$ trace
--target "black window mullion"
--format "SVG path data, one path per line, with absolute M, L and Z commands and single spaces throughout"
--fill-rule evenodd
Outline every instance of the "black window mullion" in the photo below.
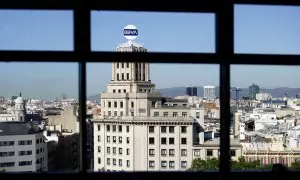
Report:
M 221 1 L 219 5 L 216 15 L 216 49 L 217 57 L 221 59 L 220 68 L 220 113 L 221 117 L 220 122 L 221 126 L 220 131 L 220 166 L 219 168 L 221 172 L 230 172 L 230 158 L 229 154 L 230 140 L 229 136 L 230 132 L 230 61 L 232 60 L 234 51 L 233 40 L 233 5 L 230 1 Z
M 74 47 L 75 55 L 80 59 L 79 66 L 79 111 L 80 133 L 80 172 L 87 173 L 87 147 L 86 149 L 87 142 L 87 138 L 86 115 L 86 60 L 91 50 L 90 29 L 90 10 L 84 7 L 77 7 L 74 11 Z

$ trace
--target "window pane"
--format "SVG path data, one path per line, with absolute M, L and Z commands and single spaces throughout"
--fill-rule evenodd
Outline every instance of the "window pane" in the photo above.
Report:
M 0 74 L 1 94 L 0 127 L 1 131 L 0 138 L 0 168 L 7 172 L 41 172 L 48 171 L 55 172 L 78 171 L 80 166 L 79 162 L 80 158 L 79 147 L 80 149 L 79 136 L 78 105 L 78 67 L 77 63 L 0 63 Z M 101 146 L 94 150 L 101 152 Z M 98 138 L 102 143 L 102 136 Z M 94 136 L 96 141 L 98 136 Z M 94 131 L 98 131 L 97 127 Z M 98 159 L 94 160 L 98 163 Z
M 131 12 L 101 11 L 92 11 L 91 16 L 91 31 L 92 51 L 114 51 L 119 43 L 126 43 L 127 41 L 123 35 L 123 28 L 129 23 L 133 23 L 138 30 L 138 34 L 137 39 L 133 42 L 140 44 L 147 44 L 149 51 L 154 52 L 215 52 L 215 18 L 213 13 L 175 13 Z M 119 77 L 122 78 L 120 73 Z M 122 67 L 120 63 L 120 68 Z
M 73 15 L 72 11 L 55 11 L 45 10 L 41 11 L 37 10 L 0 10 L 0 40 L 0 50 L 65 50 L 69 51 L 73 50 Z
M 235 5 L 234 11 L 234 20 L 235 28 L 234 26 L 235 53 L 247 53 L 270 54 L 300 54 L 300 37 L 299 33 L 300 29 L 300 23 L 299 19 L 300 13 L 300 7 L 294 6 L 295 7 L 287 6 L 277 6 L 247 5 Z
M 250 168 L 255 170 L 266 169 L 272 169 L 272 164 L 280 163 L 292 169 L 296 168 L 300 164 L 295 162 L 298 156 L 299 140 L 299 111 L 300 99 L 299 66 L 251 66 L 231 65 L 232 73 L 231 82 L 233 91 L 231 96 L 232 126 L 231 126 L 233 135 L 239 139 L 239 143 L 243 146 L 243 157 L 246 163 L 256 163 L 258 168 Z M 230 154 L 232 158 L 237 161 L 239 156 L 240 152 L 235 149 L 231 148 Z M 290 149 L 294 150 L 289 154 L 284 154 Z M 236 92 L 238 86 L 239 88 L 239 93 Z M 237 169 L 239 167 L 233 167 Z
M 98 136 L 123 137 L 122 143 L 117 142 L 94 141 L 94 147 L 100 146 L 106 147 L 127 148 L 130 153 L 114 154 L 103 151 L 99 152 L 94 150 L 94 158 L 103 157 L 122 159 L 122 162 L 130 161 L 130 166 L 124 166 L 101 164 L 94 160 L 94 171 L 101 169 L 101 171 L 113 170 L 118 171 L 144 171 L 151 170 L 155 171 L 162 170 L 184 171 L 192 167 L 192 162 L 198 163 L 200 159 L 208 160 L 214 158 L 210 163 L 218 161 L 219 153 L 220 108 L 219 103 L 219 78 L 218 65 L 158 64 L 129 63 L 129 69 L 125 64 L 122 70 L 122 62 L 116 62 L 112 63 L 87 63 L 87 85 L 88 99 L 102 110 L 98 113 L 94 113 L 92 120 L 96 129 L 98 124 L 110 125 L 110 131 L 104 128 L 99 131 L 94 129 L 94 136 Z M 115 75 L 121 71 L 130 73 L 130 80 L 117 80 Z M 151 76 L 146 75 L 142 80 L 134 80 L 135 77 L 140 77 L 148 72 L 151 72 Z M 132 76 L 132 72 L 141 66 L 140 74 Z M 117 106 L 103 106 L 109 102 L 116 102 Z M 214 163 L 217 165 L 208 170 L 218 170 L 218 163 Z M 207 155 L 206 150 L 212 150 L 211 155 Z M 135 126 L 134 121 L 143 123 Z M 107 112 L 117 112 L 116 116 Z M 194 94 L 190 94 L 189 88 L 191 88 Z M 118 131 L 121 124 L 123 131 Z M 131 128 L 129 132 L 126 131 L 127 127 Z M 123 107 L 120 106 L 120 102 L 123 102 Z M 122 117 L 118 114 L 123 111 Z M 185 87 L 187 83 L 192 85 Z M 135 162 L 137 158 L 141 162 Z M 134 106 L 130 106 L 133 101 Z M 176 117 L 172 114 L 176 112 Z M 112 127 L 116 127 L 115 132 Z M 196 85 L 201 83 L 205 85 Z M 149 65 L 149 69 L 145 67 Z M 122 91 L 126 88 L 126 92 Z M 135 113 L 133 117 L 131 113 Z

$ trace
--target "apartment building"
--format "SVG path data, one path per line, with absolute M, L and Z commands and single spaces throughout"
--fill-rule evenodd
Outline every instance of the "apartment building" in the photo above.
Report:
M 193 145 L 204 143 L 204 133 L 203 129 L 204 121 L 204 109 L 199 107 L 189 107 L 186 100 L 163 98 L 159 93 L 155 91 L 155 86 L 150 79 L 150 68 L 149 63 L 143 62 L 114 62 L 112 65 L 112 80 L 107 86 L 107 91 L 101 94 L 101 115 L 94 115 L 94 171 L 175 171 L 186 170 L 192 163 Z M 144 47 L 132 41 L 129 41 L 117 47 L 117 52 L 148 52 Z
M 3 170 L 7 172 L 40 172 L 48 170 L 48 162 L 47 145 L 44 141 L 43 133 L 41 129 L 31 123 L 23 122 L 1 122 L 0 125 L 0 170 Z

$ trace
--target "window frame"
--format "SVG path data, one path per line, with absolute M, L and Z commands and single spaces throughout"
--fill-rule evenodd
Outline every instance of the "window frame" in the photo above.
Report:
M 87 173 L 87 152 L 85 145 L 87 141 L 86 114 L 86 62 L 113 62 L 117 59 L 121 59 L 125 62 L 138 61 L 164 63 L 186 63 L 209 64 L 216 64 L 220 65 L 220 106 L 222 107 L 220 111 L 221 122 L 220 143 L 220 171 L 229 172 L 230 168 L 229 142 L 230 122 L 225 120 L 230 119 L 230 106 L 229 102 L 230 94 L 230 65 L 235 64 L 276 65 L 300 65 L 300 55 L 281 55 L 259 54 L 242 54 L 234 53 L 233 34 L 234 26 L 233 22 L 234 4 L 261 5 L 279 5 L 300 6 L 300 2 L 288 0 L 270 1 L 267 2 L 262 0 L 252 1 L 241 0 L 227 1 L 204 1 L 200 3 L 180 3 L 180 5 L 175 3 L 157 6 L 157 2 L 155 0 L 144 6 L 136 2 L 131 2 L 133 5 L 116 5 L 114 1 L 103 3 L 88 1 L 78 3 L 54 0 L 41 3 L 36 3 L 31 0 L 24 1 L 26 2 L 17 3 L 10 1 L 0 4 L 0 10 L 6 9 L 17 10 L 21 9 L 28 10 L 73 10 L 74 32 L 74 50 L 70 51 L 45 51 L 23 50 L 0 50 L 1 62 L 79 62 L 78 75 L 79 102 L 80 154 L 80 173 Z M 91 52 L 91 10 L 113 10 L 165 12 L 206 12 L 215 13 L 216 35 L 216 53 L 143 53 L 139 54 L 131 53 L 101 52 Z M 11 173 L 6 176 L 12 176 Z M 23 175 L 21 172 L 17 174 Z

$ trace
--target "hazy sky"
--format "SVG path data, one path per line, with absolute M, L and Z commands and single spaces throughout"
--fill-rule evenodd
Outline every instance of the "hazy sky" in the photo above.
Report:
M 142 44 L 150 51 L 181 52 L 215 52 L 215 25 L 214 14 L 153 13 L 137 12 L 98 12 L 92 12 L 92 50 L 99 51 L 114 51 L 117 45 L 126 41 L 122 33 L 123 27 L 129 24 L 135 24 L 139 30 L 139 36 L 136 41 Z M 300 54 L 300 7 L 260 6 L 235 6 L 235 52 L 244 53 Z M 0 49 L 27 50 L 73 50 L 73 19 L 71 11 L 10 11 L 0 10 Z M 65 93 L 72 97 L 77 97 L 78 91 L 78 64 L 72 63 L 0 63 L 0 96 L 12 96 L 22 91 L 25 97 L 33 97 L 46 99 L 58 97 Z M 219 65 L 151 64 L 151 80 L 160 88 L 189 85 L 219 85 Z M 254 82 L 265 88 L 282 87 L 300 87 L 300 67 L 276 66 L 233 66 L 231 75 L 232 79 L 232 86 L 247 87 Z M 99 64 L 87 64 L 87 71 L 88 95 L 93 95 L 106 89 L 105 85 L 111 80 L 111 63 Z

